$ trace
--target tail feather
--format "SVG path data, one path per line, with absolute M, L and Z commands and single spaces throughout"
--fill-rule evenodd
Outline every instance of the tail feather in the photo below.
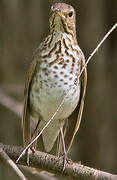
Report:
M 51 123 L 50 124 L 44 131 L 42 135 L 44 147 L 46 152 L 50 152 L 51 151 L 58 136 L 60 131 L 60 122 L 56 122 L 56 120 L 54 123 L 54 121 Z

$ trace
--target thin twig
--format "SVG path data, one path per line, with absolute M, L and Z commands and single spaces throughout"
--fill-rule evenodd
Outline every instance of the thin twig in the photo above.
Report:
M 78 79 L 79 79 L 84 70 L 91 59 L 93 57 L 100 47 L 108 37 L 114 30 L 115 28 L 116 30 L 117 24 L 116 22 L 113 27 L 109 30 L 100 42 L 91 54 L 87 60 L 80 73 L 78 77 Z
M 87 180 L 96 180 L 96 179 L 100 180 L 104 179 L 105 180 L 117 180 L 117 175 L 112 174 L 102 171 L 85 166 L 77 163 L 73 163 L 72 161 L 68 161 L 66 164 L 66 166 L 64 172 L 62 172 L 63 166 L 63 160 L 60 158 L 43 152 L 35 151 L 35 153 L 31 153 L 30 156 L 30 166 L 32 167 L 41 169 L 58 175 L 61 176 L 61 175 L 64 176 L 71 178 L 69 179 Z M 23 148 L 19 147 L 6 145 L 0 144 L 0 148 L 2 148 L 9 156 L 11 158 L 15 161 L 19 156 Z M 21 159 L 19 162 L 20 165 L 27 165 L 27 155 L 25 154 Z
M 14 160 L 11 160 L 4 150 L 1 148 L 0 149 L 0 161 L 1 161 L 9 167 L 11 167 L 9 168 L 13 170 L 11 171 L 14 171 L 21 180 L 27 180 L 27 179 L 20 170 L 17 166 L 13 161 Z

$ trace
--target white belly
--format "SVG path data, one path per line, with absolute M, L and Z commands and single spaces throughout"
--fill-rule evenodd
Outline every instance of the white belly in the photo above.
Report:
M 46 122 L 51 118 L 58 108 L 63 100 L 64 98 L 64 102 L 58 113 L 56 115 L 54 119 L 61 120 L 68 118 L 72 112 L 73 112 L 77 105 L 79 100 L 80 94 L 80 85 L 78 86 L 74 85 L 70 87 L 69 85 L 63 86 L 64 87 L 59 87 L 59 84 L 55 86 L 53 82 L 53 88 L 50 84 L 47 86 L 45 85 L 44 84 L 42 88 L 37 87 L 39 88 L 39 91 L 32 91 L 32 93 L 30 93 L 30 99 L 31 105 L 34 109 L 34 110 L 38 115 L 42 117 L 42 120 L 46 121 Z M 35 87 L 34 88 L 35 90 Z
M 57 110 L 57 109 L 64 100 L 64 102 L 52 121 L 44 131 L 42 135 L 43 139 L 44 146 L 46 151 L 47 152 L 51 151 L 52 148 L 60 131 L 60 126 L 61 128 L 64 124 L 64 120 L 68 118 L 74 110 L 76 107 L 78 103 L 80 95 L 80 85 L 78 86 L 74 85 L 74 87 L 69 88 L 71 89 L 66 89 L 66 91 L 65 91 L 65 87 L 62 89 L 56 86 L 56 87 L 51 88 L 47 87 L 42 89 L 40 89 L 39 93 L 37 93 L 35 92 L 32 99 L 32 95 L 30 95 L 30 100 L 33 105 L 34 108 L 39 115 L 35 114 L 37 118 L 33 118 L 36 124 L 40 117 L 41 119 L 41 121 L 39 127 L 39 131 L 43 130 L 42 129 L 50 119 Z

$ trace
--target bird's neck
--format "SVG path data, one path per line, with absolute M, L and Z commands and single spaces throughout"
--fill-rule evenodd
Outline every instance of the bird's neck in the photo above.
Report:
M 55 54 L 57 53 L 57 55 L 59 51 L 63 51 L 65 49 L 70 49 L 74 46 L 77 50 L 78 46 L 78 45 L 76 37 L 74 37 L 74 35 L 63 32 L 53 31 L 54 32 L 50 32 L 48 36 L 45 39 L 40 45 L 39 48 L 38 47 L 35 53 L 38 52 L 40 52 L 41 56 L 45 57 L 49 55 L 47 54 L 51 55 L 50 54 L 54 52 L 52 51 L 56 51 Z
M 52 45 L 56 43 L 59 41 L 63 41 L 63 39 L 67 40 L 70 44 L 77 45 L 76 33 L 69 33 L 62 31 L 64 32 L 60 31 L 52 31 L 54 32 L 50 32 L 49 37 L 51 37 L 51 42 L 50 40 L 51 44 Z

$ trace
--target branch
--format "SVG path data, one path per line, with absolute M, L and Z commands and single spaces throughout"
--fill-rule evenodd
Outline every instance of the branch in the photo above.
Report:
M 6 153 L 1 147 L 0 150 L 0 161 L 1 161 L 9 167 L 10 167 L 10 170 L 11 168 L 14 173 L 15 171 L 15 175 L 16 173 L 18 177 L 22 180 L 28 180 L 26 178 L 17 166 L 9 157 Z
M 62 171 L 63 167 L 63 159 L 49 154 L 37 151 L 34 152 L 36 153 L 31 153 L 30 158 L 30 166 L 36 168 L 42 169 L 52 173 L 69 177 L 73 179 L 86 180 L 100 180 L 104 179 L 105 180 L 117 180 L 117 175 L 115 175 L 98 170 L 91 168 L 88 167 L 77 163 L 73 163 L 72 161 L 68 161 L 65 169 L 63 173 Z M 21 153 L 23 149 L 24 148 L 13 146 L 0 144 L 0 148 L 2 148 L 9 156 L 9 157 L 15 161 L 19 156 Z M 24 155 L 19 162 L 20 165 L 27 165 L 27 157 L 28 156 Z
M 21 117 L 22 111 L 22 104 L 18 103 L 12 98 L 6 94 L 0 89 L 0 104 L 4 105 L 6 107 L 16 114 L 17 116 Z
M 33 168 L 34 169 L 32 172 L 32 168 L 28 167 L 29 166 L 18 165 L 18 166 L 23 172 L 26 176 L 27 178 L 37 180 L 41 180 L 39 179 L 44 180 L 58 180 L 58 178 L 53 176 L 53 174 L 48 174 L 47 171 L 45 171 L 39 172 L 37 169 Z

